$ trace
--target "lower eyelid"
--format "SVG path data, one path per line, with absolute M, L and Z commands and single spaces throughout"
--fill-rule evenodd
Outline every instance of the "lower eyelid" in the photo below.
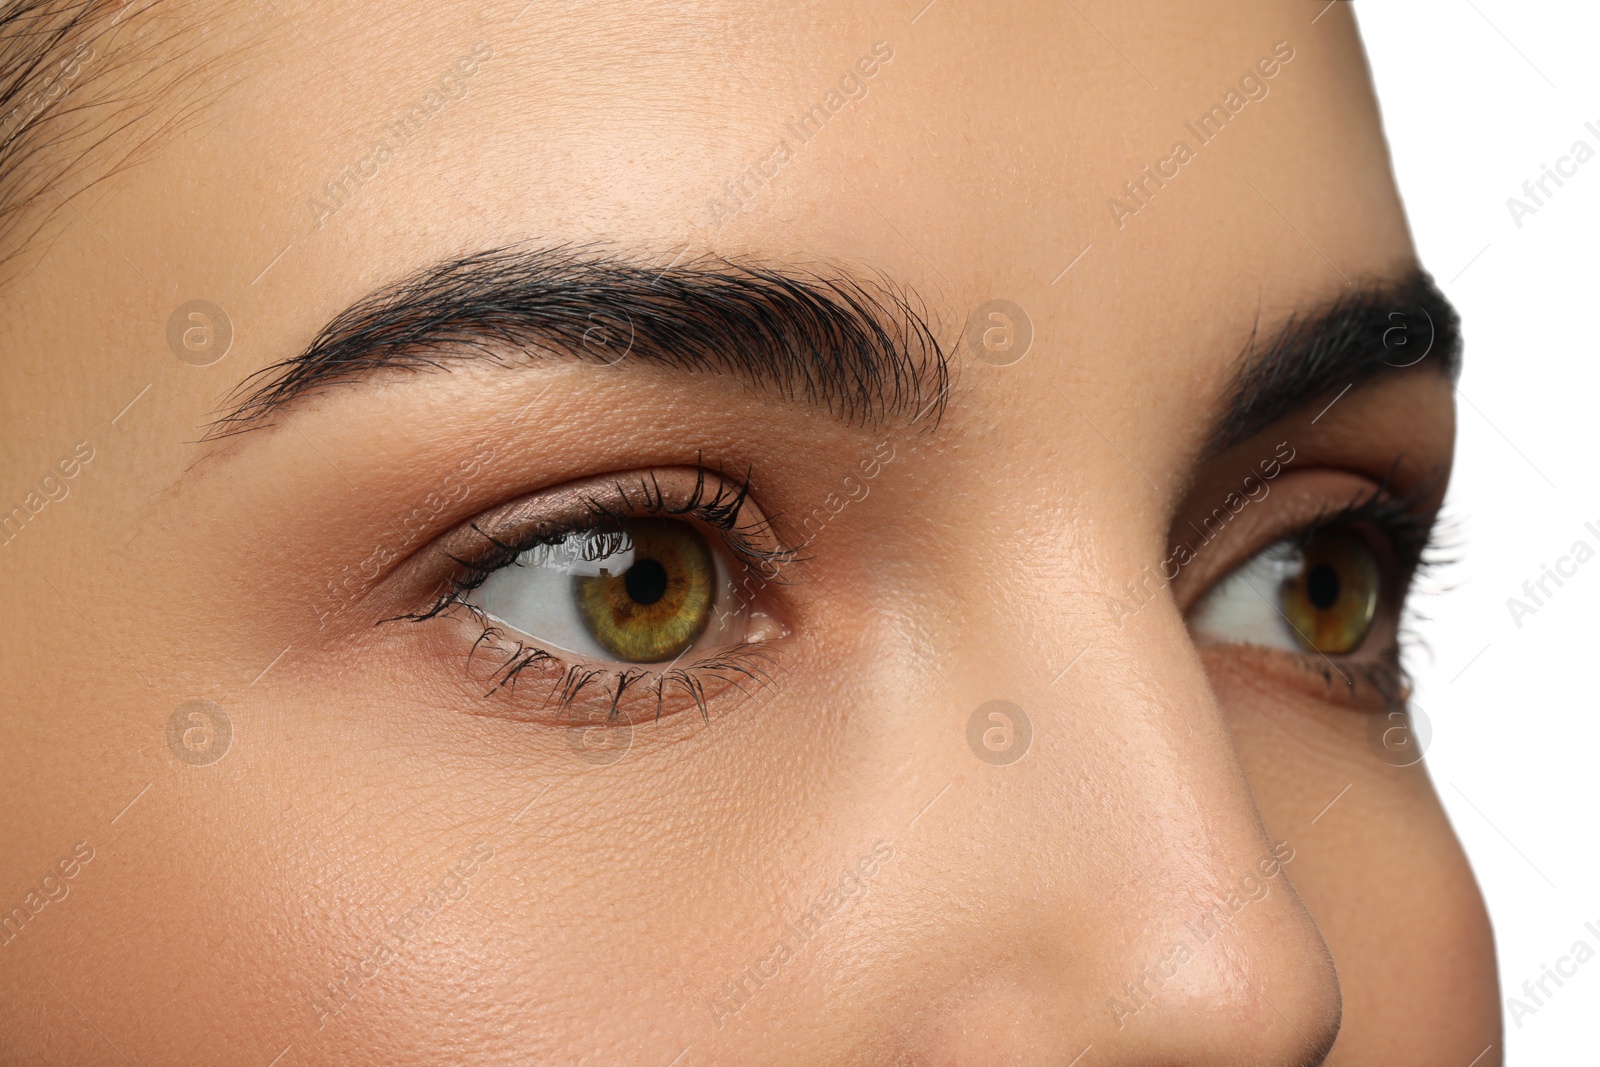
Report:
M 523 633 L 490 616 L 472 604 L 457 599 L 440 610 L 416 621 L 428 624 L 433 653 L 460 677 L 472 713 L 559 726 L 634 723 L 695 711 L 702 720 L 742 690 L 747 691 L 770 683 L 776 663 L 774 644 L 790 631 L 777 617 L 734 600 L 734 609 L 747 613 L 743 644 L 716 646 L 698 644 L 668 664 L 603 663 L 550 646 L 537 635 Z M 719 577 L 728 578 L 725 561 L 718 557 Z
M 449 632 L 435 635 L 435 656 L 460 667 L 463 643 L 473 646 L 471 668 L 457 672 L 470 713 L 554 726 L 630 725 L 660 719 L 696 711 L 695 718 L 705 720 L 722 709 L 730 690 L 767 685 L 776 669 L 776 651 L 763 644 L 716 650 L 666 667 L 601 666 L 566 658 L 483 625 L 468 613 L 448 612 L 436 619 Z
M 1326 702 L 1354 711 L 1370 713 L 1386 712 L 1403 708 L 1410 691 L 1410 682 L 1399 662 L 1400 648 L 1393 643 L 1381 653 L 1360 658 L 1328 657 L 1245 644 L 1204 644 L 1199 650 L 1210 671 L 1224 665 L 1233 677 L 1248 679 L 1254 687 L 1268 697 L 1277 697 L 1286 690 L 1305 698 Z

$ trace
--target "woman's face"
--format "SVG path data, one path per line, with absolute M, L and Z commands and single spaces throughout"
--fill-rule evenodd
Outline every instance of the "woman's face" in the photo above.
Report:
M 127 128 L 67 172 L 14 273 L 4 322 L 6 631 L 0 973 L 3 1059 L 28 1063 L 1273 1064 L 1500 1062 L 1493 945 L 1479 892 L 1426 774 L 1395 659 L 1401 604 L 1452 462 L 1454 320 L 1417 269 L 1348 5 L 1245 0 L 1219 5 L 967 3 L 774 7 L 435 3 L 412 9 L 277 1 L 97 16 L 78 83 L 85 131 Z

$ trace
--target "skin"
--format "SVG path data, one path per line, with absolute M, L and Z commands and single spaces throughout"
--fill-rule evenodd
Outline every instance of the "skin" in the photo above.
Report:
M 60 212 L 6 296 L 3 442 L 10 498 L 83 439 L 95 458 L 0 556 L 11 598 L 0 659 L 8 712 L 0 721 L 0 905 L 11 907 L 81 840 L 95 855 L 0 957 L 0 1060 L 45 1064 L 184 1063 L 1303 1064 L 1501 1062 L 1492 936 L 1476 885 L 1422 765 L 1393 768 L 1368 747 L 1373 706 L 1346 697 L 1302 657 L 1192 639 L 1183 614 L 1208 587 L 1256 551 L 1385 479 L 1402 492 L 1449 468 L 1455 430 L 1450 383 L 1424 364 L 1318 400 L 1215 459 L 1200 452 L 1252 326 L 1337 296 L 1351 280 L 1397 278 L 1415 263 L 1349 8 L 1298 3 L 1013 5 L 794 9 L 520 6 L 291 4 L 220 7 L 193 64 L 226 91 L 191 125 Z M 663 264 L 681 249 L 879 270 L 920 296 L 951 346 L 957 381 L 940 425 L 854 426 L 719 376 L 561 364 L 406 375 L 327 391 L 268 428 L 208 443 L 203 428 L 248 374 L 303 348 L 325 321 L 375 286 L 462 251 L 517 241 L 600 242 Z M 886 442 L 895 457 L 814 539 L 796 582 L 762 594 L 789 634 L 772 644 L 773 684 L 635 726 L 622 759 L 588 762 L 534 696 L 489 701 L 463 677 L 467 640 L 442 625 L 374 623 L 422 600 L 407 579 L 430 543 L 499 504 L 588 476 L 709 461 L 752 473 L 752 501 L 765 515 L 806 515 Z M 1259 100 L 1119 230 L 1105 203 L 1279 40 L 1296 51 Z M 839 114 L 719 229 L 706 200 L 770 152 L 782 125 L 881 39 L 895 49 L 862 101 Z M 469 88 L 319 228 L 305 202 L 480 40 L 493 46 Z M 1297 458 L 1167 590 L 1119 625 L 1114 598 L 1282 440 Z M 369 592 L 321 624 L 311 604 L 486 439 L 495 455 Z M 1026 308 L 1036 340 L 1020 362 L 991 367 L 954 344 L 969 310 L 998 295 Z M 237 334 L 227 358 L 203 368 L 176 360 L 163 341 L 172 309 L 199 296 L 225 307 Z M 998 698 L 1023 708 L 1033 731 L 1026 757 L 1003 767 L 977 760 L 965 737 L 972 710 Z M 165 741 L 174 708 L 200 698 L 225 708 L 234 738 L 219 763 L 180 763 Z M 881 842 L 893 851 L 804 945 L 784 929 Z M 492 850 L 383 962 L 362 959 L 476 847 Z M 1206 943 L 1184 930 L 1247 875 L 1267 888 Z M 786 936 L 794 954 L 734 1012 L 714 1000 Z M 1126 991 L 1183 940 L 1192 954 L 1136 1011 Z M 324 1018 L 310 1000 L 350 967 L 365 972 L 342 1011 Z

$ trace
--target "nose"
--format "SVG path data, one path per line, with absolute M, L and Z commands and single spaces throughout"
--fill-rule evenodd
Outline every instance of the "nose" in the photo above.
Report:
M 1184 1065 L 1292 1067 L 1322 1063 L 1338 1031 L 1341 1011 L 1338 979 L 1328 948 L 1291 882 L 1296 844 L 1269 838 L 1198 656 L 1177 613 L 1150 612 L 1134 626 L 1100 636 L 1071 669 L 1050 682 L 1050 671 L 1013 701 L 1030 718 L 1032 751 L 1014 764 L 973 768 L 974 823 L 961 846 L 980 874 L 960 889 L 982 896 L 981 916 L 949 946 L 964 963 L 948 974 L 944 1018 L 932 1022 L 940 1063 L 1047 1063 L 1082 1067 Z M 1036 644 L 1001 641 L 959 664 L 957 687 L 972 696 L 1018 690 L 1018 679 L 1039 675 Z M 1031 653 L 1009 659 L 1006 645 Z

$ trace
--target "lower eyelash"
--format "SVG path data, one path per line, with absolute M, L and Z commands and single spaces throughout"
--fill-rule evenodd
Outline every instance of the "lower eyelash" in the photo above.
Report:
M 667 693 L 674 688 L 681 689 L 694 703 L 704 722 L 710 722 L 705 683 L 707 676 L 744 691 L 742 682 L 752 682 L 763 688 L 773 680 L 765 665 L 771 655 L 762 648 L 739 646 L 685 667 L 669 667 L 659 672 L 637 667 L 619 671 L 568 664 L 552 684 L 550 698 L 555 707 L 564 709 L 573 706 L 584 689 L 596 681 L 611 678 L 608 723 L 615 721 L 620 713 L 623 696 L 631 688 L 653 676 L 655 680 L 644 687 L 655 692 L 656 717 L 659 721 Z M 505 657 L 490 675 L 492 686 L 483 694 L 487 698 L 502 690 L 514 691 L 523 671 L 538 664 L 560 665 L 562 661 L 549 652 L 516 639 L 514 647 L 499 645 Z M 468 665 L 483 645 L 496 645 L 506 634 L 473 605 L 462 603 L 484 628 L 468 655 Z
M 1381 699 L 1387 711 L 1404 710 L 1412 687 L 1411 678 L 1399 660 L 1400 651 L 1398 646 L 1376 662 L 1342 663 L 1338 665 L 1338 676 L 1327 662 L 1306 660 L 1309 667 L 1319 672 L 1330 687 L 1342 684 L 1352 698 L 1361 697 L 1361 686 L 1366 686 Z
M 1410 676 L 1400 662 L 1400 647 L 1395 643 L 1375 658 L 1355 661 L 1344 659 L 1329 660 L 1314 653 L 1295 652 L 1249 645 L 1237 646 L 1242 653 L 1258 658 L 1264 669 L 1279 671 L 1287 670 L 1320 681 L 1324 697 L 1337 700 L 1362 713 L 1405 712 L 1412 688 Z

